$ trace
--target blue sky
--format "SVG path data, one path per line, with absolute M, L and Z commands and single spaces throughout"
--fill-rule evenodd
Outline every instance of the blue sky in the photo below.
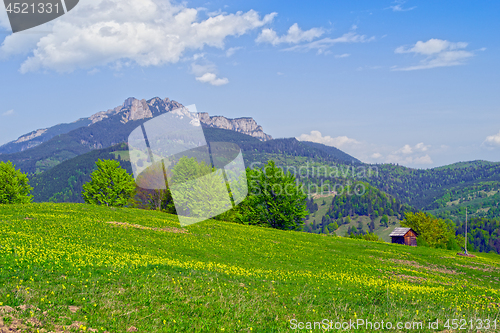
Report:
M 145 98 L 168 97 L 187 105 L 196 103 L 198 110 L 229 117 L 252 116 L 272 137 L 295 137 L 335 146 L 366 162 L 377 163 L 391 162 L 419 168 L 427 168 L 461 161 L 481 159 L 500 162 L 500 98 L 499 67 L 500 3 L 496 1 L 276 1 L 201 1 L 171 2 L 164 0 L 80 0 L 80 4 L 65 16 L 31 30 L 11 35 L 5 11 L 0 11 L 0 70 L 1 76 L 0 145 L 33 130 L 75 120 L 120 105 L 128 97 Z

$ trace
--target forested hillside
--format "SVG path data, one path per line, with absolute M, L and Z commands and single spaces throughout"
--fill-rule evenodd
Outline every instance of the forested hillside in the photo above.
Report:
M 39 170 L 44 166 L 48 166 L 46 171 L 31 176 L 31 183 L 34 188 L 33 194 L 36 202 L 82 202 L 81 193 L 83 184 L 90 179 L 90 173 L 95 169 L 95 162 L 99 159 L 119 159 L 123 167 L 131 174 L 132 170 L 128 157 L 128 148 L 126 144 L 119 144 L 108 148 L 92 150 L 79 156 L 75 156 L 65 161 L 58 160 L 49 167 L 49 163 L 52 159 L 45 160 L 41 158 L 42 162 L 35 162 L 31 160 L 21 160 L 20 164 L 15 166 L 26 172 Z M 212 128 L 203 128 L 207 142 L 230 142 L 237 143 L 242 149 L 246 165 L 250 166 L 255 162 L 266 162 L 276 156 L 289 157 L 284 164 L 300 166 L 304 161 L 313 160 L 318 160 L 324 163 L 344 163 L 339 161 L 337 156 L 331 156 L 326 152 L 312 147 L 294 139 L 277 139 L 263 142 L 251 136 L 228 130 Z M 29 151 L 37 153 L 43 153 L 47 156 L 49 149 L 56 149 L 55 138 Z M 75 149 L 78 153 L 83 151 L 82 146 L 76 145 Z M 18 156 L 27 156 L 28 152 L 14 154 Z M 64 152 L 57 152 L 55 157 L 60 156 Z M 61 136 L 64 140 L 69 134 Z M 312 177 L 312 183 L 317 178 Z M 71 154 L 67 150 L 64 154 Z M 307 183 L 307 179 L 303 180 Z
M 348 188 L 342 193 L 336 196 L 335 197 L 326 215 L 337 219 L 349 216 L 358 215 L 363 215 L 375 218 L 385 215 L 390 216 L 396 216 L 402 219 L 405 212 L 414 211 L 414 209 L 406 204 L 402 204 L 398 199 L 392 197 L 376 188 L 364 183 L 358 183 L 364 186 L 362 190 L 363 192 Z
M 109 148 L 94 150 L 86 154 L 73 158 L 58 165 L 45 172 L 38 174 L 32 176 L 30 183 L 34 188 L 33 193 L 35 202 L 69 202 L 82 203 L 84 202 L 81 195 L 83 185 L 90 180 L 90 175 L 96 168 L 95 162 L 101 159 L 116 159 L 120 161 L 120 165 L 124 168 L 131 174 L 132 172 L 131 165 L 128 161 L 127 145 L 121 144 Z
M 367 181 L 374 186 L 394 196 L 402 201 L 419 209 L 429 210 L 438 208 L 439 204 L 438 200 L 442 197 L 449 191 L 458 191 L 465 188 L 473 186 L 477 186 L 482 183 L 490 182 L 490 186 L 498 186 L 500 179 L 500 163 L 495 163 L 480 161 L 473 161 L 475 162 L 462 163 L 450 166 L 431 169 L 412 169 L 400 166 L 390 164 L 378 165 L 379 175 L 376 177 L 371 177 Z
M 49 140 L 33 148 L 20 152 L 12 154 L 4 154 L 0 155 L 0 161 L 10 161 L 24 172 L 30 174 L 40 173 L 46 171 L 63 162 L 91 151 L 95 149 L 100 149 L 110 147 L 127 141 L 129 135 L 136 127 L 141 125 L 146 120 L 131 121 L 125 124 L 121 123 L 118 117 L 105 119 L 88 127 L 81 127 L 68 133 L 56 136 Z
M 472 186 L 452 188 L 446 191 L 444 195 L 435 201 L 431 207 L 438 207 L 428 211 L 439 217 L 451 219 L 455 221 L 461 221 L 465 220 L 466 208 L 469 215 L 474 217 L 495 218 L 500 218 L 500 183 L 496 182 L 482 182 Z
M 491 251 L 500 254 L 500 220 L 487 219 L 483 218 L 474 218 L 469 220 L 467 224 L 469 249 L 481 252 L 489 252 Z M 460 222 L 457 226 L 457 234 L 465 236 L 465 222 Z

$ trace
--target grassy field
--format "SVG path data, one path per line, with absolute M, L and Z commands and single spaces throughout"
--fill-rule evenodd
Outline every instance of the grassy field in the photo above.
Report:
M 290 328 L 300 322 L 318 322 L 327 319 L 335 323 L 361 320 L 396 324 L 424 322 L 423 328 L 414 332 L 445 331 L 446 319 L 467 320 L 466 329 L 459 332 L 500 332 L 500 259 L 498 255 L 477 253 L 475 258 L 461 257 L 450 251 L 372 242 L 298 232 L 288 232 L 208 220 L 181 230 L 174 216 L 156 212 L 131 209 L 117 209 L 76 204 L 32 204 L 28 205 L 0 205 L 0 330 L 16 326 L 28 332 L 248 332 L 274 332 L 307 331 Z M 478 320 L 490 320 L 490 328 L 478 330 L 467 328 Z M 374 332 L 367 326 L 361 325 L 355 332 Z M 429 322 L 440 324 L 437 330 L 429 328 Z M 403 328 L 389 330 L 393 332 L 412 331 Z

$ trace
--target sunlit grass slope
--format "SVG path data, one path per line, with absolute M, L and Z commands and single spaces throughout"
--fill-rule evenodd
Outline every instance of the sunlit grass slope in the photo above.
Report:
M 425 248 L 416 248 L 298 232 L 288 232 L 207 220 L 182 230 L 173 216 L 157 212 L 129 209 L 116 209 L 78 204 L 33 204 L 0 207 L 0 327 L 18 324 L 29 330 L 92 331 L 125 332 L 133 326 L 140 332 L 275 332 L 290 331 L 290 320 L 294 318 L 303 322 L 327 319 L 338 321 L 362 319 L 377 321 L 431 321 L 458 318 L 498 319 L 500 302 L 500 256 L 478 253 L 476 258 L 458 257 L 455 252 Z

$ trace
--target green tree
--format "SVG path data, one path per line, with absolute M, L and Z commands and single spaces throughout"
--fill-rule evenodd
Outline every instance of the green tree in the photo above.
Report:
M 29 180 L 26 174 L 22 173 L 20 170 L 16 170 L 14 165 L 9 161 L 6 163 L 0 161 L 0 204 L 6 204 L 31 203 L 33 196 L 29 194 L 33 188 L 29 184 Z
M 303 223 L 303 219 L 310 213 L 307 209 L 307 195 L 303 192 L 303 188 L 296 183 L 296 178 L 289 172 L 286 173 L 280 168 L 275 165 L 274 161 L 270 160 L 262 169 L 247 169 L 247 177 L 249 192 L 248 197 L 239 205 L 238 212 L 238 219 L 240 223 L 260 225 L 285 230 L 301 230 Z
M 338 229 L 338 225 L 337 222 L 332 222 L 334 223 L 330 223 L 328 226 L 328 230 L 331 232 L 333 232 Z
M 389 219 L 388 220 L 388 215 L 384 214 L 386 215 L 383 215 L 380 221 L 380 224 L 383 226 L 388 227 L 388 223 Z
M 135 194 L 136 190 L 135 182 L 132 176 L 127 173 L 124 169 L 120 167 L 120 162 L 113 160 L 103 160 L 99 159 L 96 163 L 97 169 L 91 175 L 91 181 L 83 185 L 83 191 L 82 195 L 86 203 L 92 204 L 121 207 L 130 204 Z
M 450 225 L 443 220 L 422 212 L 415 213 L 405 213 L 405 219 L 401 222 L 401 226 L 412 228 L 418 235 L 421 244 L 426 244 L 430 247 L 441 248 L 456 249 L 457 247 L 455 239 L 455 234 Z
M 231 215 L 226 211 L 232 208 L 231 203 L 228 199 L 228 192 L 229 188 L 225 181 L 221 170 L 217 170 L 204 162 L 205 161 L 198 162 L 195 157 L 189 158 L 183 155 L 171 170 L 172 175 L 170 180 L 172 192 L 175 188 L 175 202 L 177 209 L 184 209 L 177 214 L 193 217 L 201 217 L 222 215 L 229 219 Z

